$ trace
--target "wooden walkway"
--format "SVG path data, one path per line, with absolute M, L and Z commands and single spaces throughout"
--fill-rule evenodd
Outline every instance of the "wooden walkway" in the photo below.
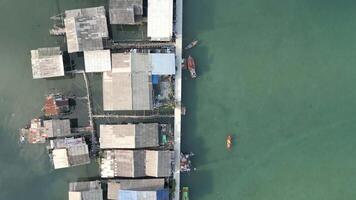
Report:
M 89 87 L 89 85 L 87 77 L 85 72 L 83 70 L 82 72 L 85 83 L 87 95 L 86 99 L 87 98 L 88 113 L 89 119 L 89 127 L 93 128 L 92 129 L 92 132 L 94 132 L 94 128 L 93 115 L 91 105 L 92 105 L 91 102 Z
M 79 128 L 75 130 L 79 132 L 80 135 L 86 132 L 88 132 L 91 136 L 91 154 L 92 156 L 96 156 L 99 148 L 98 147 L 98 143 L 94 127 L 94 121 L 92 109 L 91 98 L 89 86 L 89 82 L 86 74 L 84 70 L 73 70 L 65 73 L 74 74 L 82 74 L 85 83 L 86 91 L 86 95 L 85 97 L 81 97 L 79 98 L 87 101 L 88 112 L 89 122 L 89 126 L 87 127 Z
M 141 49 L 160 48 L 174 48 L 175 43 L 173 42 L 120 42 L 122 43 L 118 43 L 108 44 L 109 47 L 107 48 L 114 49 Z

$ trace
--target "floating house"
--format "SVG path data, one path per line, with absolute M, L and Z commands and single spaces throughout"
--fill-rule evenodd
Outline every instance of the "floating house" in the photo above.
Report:
M 32 144 L 41 143 L 45 143 L 46 139 L 43 126 L 43 120 L 39 118 L 34 118 L 36 119 L 32 119 L 29 127 L 20 129 L 20 136 L 26 139 L 28 143 Z
M 152 75 L 175 75 L 175 58 L 174 54 L 157 54 L 133 53 L 126 53 L 128 54 L 120 53 L 112 53 L 112 71 L 103 73 L 103 105 L 105 111 L 124 110 L 153 110 L 153 104 Z
M 43 109 L 46 117 L 47 115 L 48 117 L 53 116 L 57 116 L 59 115 L 68 113 L 70 110 L 69 102 L 69 98 L 65 97 L 64 95 L 58 94 L 51 94 L 46 97 L 46 99 L 45 104 Z
M 136 124 L 114 125 L 100 125 L 100 136 L 99 140 L 101 149 L 131 149 L 140 148 L 155 147 L 159 146 L 159 128 L 157 123 L 141 124 Z
M 65 72 L 64 71 L 63 57 L 59 47 L 50 47 L 48 48 L 40 48 L 35 50 L 31 50 L 31 55 L 32 71 L 33 77 L 34 79 L 47 78 L 59 77 L 64 76 Z
M 125 191 L 129 190 L 132 191 L 144 190 L 147 191 L 155 191 L 164 189 L 165 184 L 165 180 L 161 178 L 159 179 L 123 179 L 109 180 L 107 184 L 108 185 L 107 192 L 107 198 L 110 200 L 116 200 L 120 199 L 123 200 L 127 198 L 120 198 L 120 194 L 122 190 Z
M 63 137 L 68 136 L 71 134 L 70 127 L 70 120 L 68 119 L 59 119 L 47 120 L 43 120 L 40 118 L 34 118 L 36 119 L 32 119 L 29 127 L 21 129 L 21 134 L 28 142 L 29 143 L 33 144 L 38 143 L 45 143 L 46 139 L 48 138 Z
M 71 133 L 70 120 L 68 119 L 54 119 L 50 120 L 44 120 L 43 122 L 44 128 L 44 132 L 46 136 L 46 137 L 51 138 L 58 137 L 62 137 L 69 136 Z
M 67 49 L 69 53 L 80 52 L 85 51 L 100 50 L 104 48 L 103 39 L 108 38 L 109 34 L 108 33 L 107 23 L 105 10 L 104 6 L 100 6 L 102 7 L 98 7 L 79 9 L 69 10 L 65 11 L 65 16 L 64 20 L 65 28 L 67 43 Z
M 103 190 L 102 190 L 100 181 L 89 181 L 85 182 L 75 182 L 69 183 L 69 187 L 68 198 L 70 200 L 103 200 Z
M 145 153 L 146 158 L 145 159 L 146 163 L 145 164 L 145 172 L 147 176 L 156 177 L 167 177 L 171 176 L 172 172 L 172 162 L 174 158 L 173 152 L 171 151 L 164 151 L 146 150 Z
M 149 0 L 148 2 L 147 25 L 147 36 L 153 41 L 170 41 L 172 37 L 173 29 L 173 0 Z
M 120 177 L 129 177 L 133 178 L 140 177 L 145 177 L 145 152 L 142 150 L 104 150 L 101 161 L 101 177 L 105 178 Z
M 143 0 L 109 0 L 109 12 L 110 24 L 132 25 L 137 23 L 137 17 L 142 16 L 143 14 Z
M 111 57 L 110 50 L 94 50 L 92 51 L 84 51 L 84 55 L 85 69 L 86 72 L 100 72 L 111 71 Z
M 53 161 L 54 169 L 66 168 L 74 166 L 89 164 L 90 162 L 88 146 L 85 142 L 84 138 L 65 138 L 63 139 L 56 139 L 50 140 L 50 145 L 49 147 L 51 156 Z

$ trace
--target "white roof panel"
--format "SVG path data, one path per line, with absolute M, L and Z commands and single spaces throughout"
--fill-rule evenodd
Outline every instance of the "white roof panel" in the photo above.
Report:
M 148 3 L 148 20 L 147 35 L 154 41 L 168 41 L 171 39 L 173 30 L 173 0 L 149 0 Z
M 69 164 L 67 152 L 67 149 L 54 149 L 52 153 L 53 155 L 53 161 L 54 167 L 55 169 L 66 168 L 70 166 Z
M 111 71 L 111 57 L 110 50 L 95 50 L 93 51 L 84 51 L 84 55 L 85 69 L 86 72 L 100 72 Z

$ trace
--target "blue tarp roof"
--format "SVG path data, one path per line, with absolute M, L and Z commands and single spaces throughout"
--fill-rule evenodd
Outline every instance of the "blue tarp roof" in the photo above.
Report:
M 159 75 L 152 75 L 152 84 L 156 85 L 157 84 L 158 84 L 160 79 Z
M 169 200 L 169 193 L 168 189 L 160 189 L 162 190 L 152 191 L 141 191 L 123 190 L 119 190 L 119 199 L 122 200 Z

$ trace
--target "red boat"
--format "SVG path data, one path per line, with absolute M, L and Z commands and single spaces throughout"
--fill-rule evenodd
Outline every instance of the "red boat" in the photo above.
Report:
M 188 56 L 187 61 L 187 67 L 189 71 L 191 76 L 193 79 L 197 77 L 196 71 L 195 68 L 196 68 L 194 59 L 190 56 Z

